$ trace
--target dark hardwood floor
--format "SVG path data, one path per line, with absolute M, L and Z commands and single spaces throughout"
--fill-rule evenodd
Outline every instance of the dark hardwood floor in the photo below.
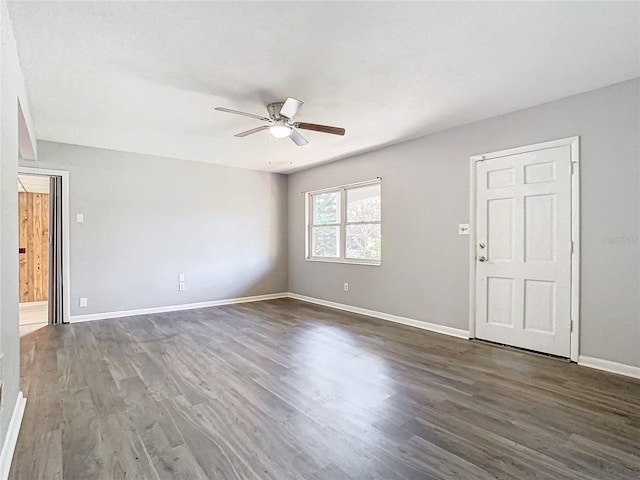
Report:
M 286 299 L 43 328 L 22 338 L 22 389 L 28 400 L 10 479 L 265 479 L 353 480 L 376 479 L 638 479 L 640 475 L 640 381 L 604 373 L 551 358 L 440 335 L 353 314 Z

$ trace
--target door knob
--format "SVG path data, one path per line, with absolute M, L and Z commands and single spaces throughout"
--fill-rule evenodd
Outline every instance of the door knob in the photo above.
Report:
M 487 259 L 483 256 L 480 256 L 478 259 L 479 262 L 485 262 L 486 260 Z

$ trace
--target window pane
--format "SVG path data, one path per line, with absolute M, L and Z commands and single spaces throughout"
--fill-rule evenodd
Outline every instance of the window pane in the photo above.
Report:
M 334 223 L 340 223 L 340 192 L 326 192 L 328 193 L 317 194 L 312 196 L 313 202 L 313 224 L 318 225 Z
M 347 189 L 347 222 L 355 222 L 380 221 L 381 213 L 381 207 L 380 184 L 376 184 L 363 187 Z
M 356 225 L 347 225 L 346 236 L 346 248 L 345 257 L 351 259 L 380 260 L 381 256 L 381 228 L 380 224 L 360 224 Z
M 339 226 L 331 226 L 329 227 L 312 227 L 312 251 L 311 255 L 314 257 L 324 257 L 335 258 L 339 257 L 338 247 L 339 237 Z

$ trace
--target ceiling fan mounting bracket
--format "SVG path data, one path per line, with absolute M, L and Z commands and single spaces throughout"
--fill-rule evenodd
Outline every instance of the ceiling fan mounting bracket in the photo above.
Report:
M 275 102 L 267 105 L 267 109 L 269 113 L 269 117 L 273 120 L 279 120 L 283 117 L 280 116 L 280 112 L 284 103 L 285 102 Z

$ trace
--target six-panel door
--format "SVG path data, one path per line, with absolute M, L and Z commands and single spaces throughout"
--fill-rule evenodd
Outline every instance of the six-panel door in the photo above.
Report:
M 565 357 L 570 357 L 571 266 L 571 146 L 561 146 L 477 162 L 476 210 L 476 337 L 483 339 Z

